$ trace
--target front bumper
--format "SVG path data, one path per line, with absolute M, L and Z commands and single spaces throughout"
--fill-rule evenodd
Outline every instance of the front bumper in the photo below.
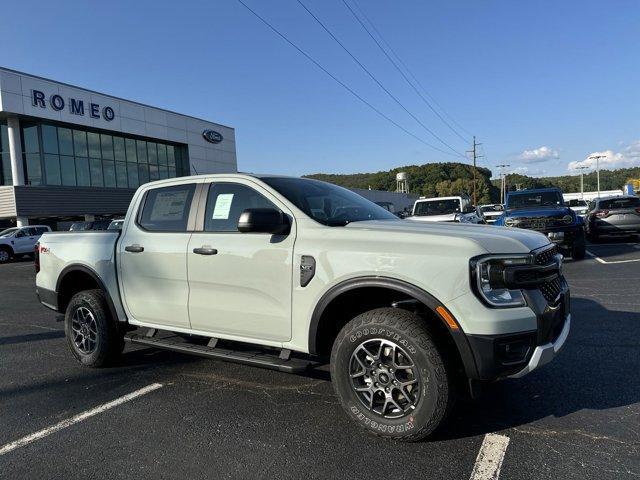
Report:
M 571 314 L 568 314 L 565 319 L 563 328 L 560 335 L 555 342 L 550 342 L 544 345 L 536 346 L 527 365 L 523 369 L 516 373 L 509 376 L 511 378 L 520 378 L 531 372 L 537 368 L 550 362 L 563 347 L 570 331 L 570 326 Z

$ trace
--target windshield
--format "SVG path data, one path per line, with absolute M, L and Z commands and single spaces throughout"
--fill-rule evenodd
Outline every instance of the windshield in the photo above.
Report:
M 419 216 L 444 215 L 448 214 L 459 213 L 460 211 L 460 199 L 442 199 L 444 200 L 434 199 L 436 200 L 422 201 L 416 203 L 414 211 L 414 215 Z
M 599 204 L 599 208 L 605 210 L 622 209 L 640 207 L 640 198 L 634 197 L 630 197 L 628 198 L 621 198 L 604 200 L 600 200 Z
M 1 231 L 0 234 L 0 238 L 6 238 L 11 236 L 20 229 L 13 227 L 15 228 L 11 228 Z
M 113 220 L 109 225 L 107 229 L 110 230 L 121 230 L 124 220 Z
M 513 209 L 544 207 L 555 207 L 563 205 L 563 199 L 560 193 L 556 191 L 550 191 L 546 192 L 529 192 L 510 194 L 508 198 L 508 208 Z
M 71 231 L 80 231 L 87 230 L 89 229 L 90 223 L 88 222 L 76 222 L 71 225 L 70 230 Z
M 284 177 L 263 177 L 263 181 L 284 196 L 307 215 L 320 223 L 330 226 L 343 226 L 353 222 L 372 220 L 398 220 L 397 217 L 378 205 L 351 191 L 341 187 L 316 180 Z
M 568 206 L 571 207 L 585 207 L 587 206 L 587 202 L 584 200 L 570 200 Z

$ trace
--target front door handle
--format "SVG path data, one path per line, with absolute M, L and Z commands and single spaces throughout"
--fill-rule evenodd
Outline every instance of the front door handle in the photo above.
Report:
M 208 247 L 203 247 L 205 246 L 202 247 L 193 249 L 193 253 L 201 255 L 216 255 L 218 252 L 218 250 L 214 248 Z
M 141 246 L 137 244 L 132 244 L 134 245 L 125 246 L 125 251 L 133 253 L 140 253 L 144 251 L 144 247 Z

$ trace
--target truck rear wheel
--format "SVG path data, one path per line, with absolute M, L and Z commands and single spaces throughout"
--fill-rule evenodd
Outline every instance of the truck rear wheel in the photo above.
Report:
M 391 308 L 380 308 L 362 314 L 353 319 L 341 330 L 333 346 L 331 357 L 331 376 L 337 394 L 349 417 L 366 430 L 377 435 L 404 441 L 418 441 L 429 435 L 444 421 L 453 401 L 453 381 L 441 354 L 425 321 L 409 311 Z
M 82 364 L 89 367 L 100 367 L 111 363 L 119 357 L 124 347 L 123 333 L 119 332 L 110 314 L 104 293 L 100 290 L 89 290 L 76 293 L 70 301 L 65 312 L 65 333 L 70 349 L 77 360 Z
M 6 247 L 2 246 L 1 248 L 0 246 L 0 264 L 9 262 L 12 259 L 13 255 L 13 251 L 8 247 Z

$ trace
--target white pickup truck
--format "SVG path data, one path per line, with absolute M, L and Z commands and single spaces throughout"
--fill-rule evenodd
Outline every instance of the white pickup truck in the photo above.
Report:
M 453 196 L 449 197 L 421 198 L 415 201 L 412 214 L 407 220 L 426 222 L 440 222 L 479 223 L 483 223 L 483 219 L 476 212 L 471 204 L 471 200 L 466 196 Z
M 329 360 L 334 388 L 347 414 L 362 427 L 380 435 L 408 441 L 424 438 L 442 423 L 457 394 L 474 392 L 479 384 L 507 377 L 520 377 L 551 360 L 563 345 L 570 329 L 569 289 L 562 275 L 562 257 L 544 235 L 529 231 L 473 225 L 407 222 L 349 190 L 319 181 L 287 177 L 231 174 L 179 178 L 145 184 L 135 193 L 121 231 L 45 233 L 39 241 L 36 286 L 40 302 L 64 315 L 66 337 L 72 354 L 84 365 L 96 367 L 110 363 L 123 351 L 124 341 L 292 372 L 301 372 Z

